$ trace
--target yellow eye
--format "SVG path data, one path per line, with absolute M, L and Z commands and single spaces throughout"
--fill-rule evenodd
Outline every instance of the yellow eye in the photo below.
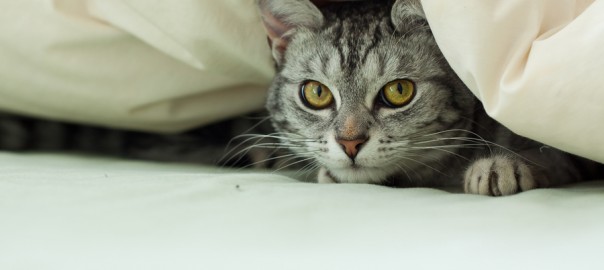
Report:
M 327 108 L 332 104 L 334 99 L 332 93 L 329 88 L 322 84 L 316 81 L 307 81 L 302 85 L 300 94 L 302 99 L 305 104 L 312 109 L 318 110 Z
M 395 81 L 390 82 L 384 86 L 381 92 L 381 97 L 383 102 L 388 106 L 392 108 L 398 108 L 407 105 L 413 98 L 415 94 L 415 85 L 412 81 L 404 79 L 394 80 Z

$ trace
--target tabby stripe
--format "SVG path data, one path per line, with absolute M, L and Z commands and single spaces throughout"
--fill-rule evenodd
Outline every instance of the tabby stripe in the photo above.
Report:
M 334 182 L 339 184 L 340 183 L 341 183 L 338 179 L 333 176 L 330 171 L 326 171 L 327 176 L 331 178 Z
M 425 79 L 432 82 L 433 82 L 445 88 L 454 90 L 455 92 L 456 93 L 452 93 L 450 100 L 453 102 L 449 102 L 447 103 L 457 111 L 465 112 L 468 108 L 459 104 L 459 100 L 455 98 L 456 94 L 459 90 L 459 87 L 450 82 L 452 81 L 450 77 L 440 76 L 432 76 Z M 470 90 L 464 89 L 462 90 L 464 91 L 468 91 Z
M 378 58 L 378 62 L 379 68 L 378 77 L 380 77 L 384 76 L 386 67 L 385 65 L 386 61 L 385 58 L 387 57 L 384 55 L 380 54 Z
M 365 50 L 363 55 L 361 59 L 361 63 L 366 64 L 366 61 L 369 54 L 378 44 L 378 40 L 381 40 L 382 38 L 382 34 L 380 30 L 380 25 L 378 24 L 376 24 L 374 31 L 373 40 L 372 38 L 371 42 Z
M 345 55 L 342 46 L 341 41 L 343 34 L 342 23 L 340 22 L 334 26 L 336 30 L 335 33 L 333 42 L 333 46 L 337 49 L 339 55 L 340 61 L 340 66 L 344 68 L 345 60 Z

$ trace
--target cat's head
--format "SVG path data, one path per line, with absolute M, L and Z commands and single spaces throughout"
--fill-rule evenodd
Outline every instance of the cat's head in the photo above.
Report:
M 381 183 L 393 177 L 404 176 L 403 172 L 412 170 L 444 153 L 437 151 L 421 150 L 421 142 L 427 147 L 439 132 L 465 127 L 474 107 L 474 98 L 450 68 L 436 45 L 418 0 L 336 2 L 320 9 L 307 0 L 259 0 L 258 2 L 269 36 L 278 71 L 270 88 L 267 108 L 284 144 L 301 157 L 306 157 L 328 170 L 331 176 L 342 182 Z

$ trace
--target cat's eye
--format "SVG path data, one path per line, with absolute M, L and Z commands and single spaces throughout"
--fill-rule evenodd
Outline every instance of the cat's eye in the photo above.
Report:
M 389 107 L 394 108 L 399 108 L 409 104 L 415 95 L 415 85 L 412 81 L 405 79 L 398 79 L 390 82 L 383 87 L 380 93 L 381 101 Z
M 305 105 L 312 109 L 318 110 L 327 108 L 333 103 L 334 99 L 332 93 L 328 87 L 321 83 L 316 81 L 308 81 L 303 83 L 301 87 L 300 96 Z

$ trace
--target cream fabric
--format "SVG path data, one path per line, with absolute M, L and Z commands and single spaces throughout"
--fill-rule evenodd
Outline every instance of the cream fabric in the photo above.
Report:
M 266 89 L 273 74 L 273 66 L 265 36 L 252 0 L 190 0 L 168 1 L 135 0 L 0 0 L 0 108 L 15 112 L 74 121 L 137 129 L 172 132 L 261 108 L 264 102 Z
M 248 270 L 324 270 L 479 269 L 603 269 L 602 251 L 604 247 L 604 182 L 584 183 L 564 188 L 530 191 L 512 197 L 499 198 L 451 193 L 433 189 L 395 189 L 381 186 L 353 184 L 323 185 L 300 182 L 288 177 L 268 172 L 249 173 L 223 172 L 197 166 L 169 165 L 53 155 L 16 155 L 0 153 L 0 269 L 5 270 L 212 270 L 217 269 Z
M 456 1 L 422 0 L 430 24 L 441 49 L 453 68 L 470 88 L 482 101 L 489 114 L 516 132 L 570 152 L 604 162 L 604 105 L 604 1 L 578 0 L 510 0 L 500 1 L 466 0 Z

